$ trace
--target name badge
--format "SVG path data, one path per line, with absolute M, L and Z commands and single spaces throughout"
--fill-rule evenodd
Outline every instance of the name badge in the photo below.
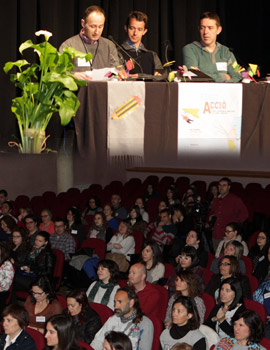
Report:
M 270 298 L 270 292 L 268 292 L 264 294 L 264 299 L 266 299 Z
M 226 71 L 227 73 L 227 62 L 217 62 L 216 65 L 218 71 Z
M 263 261 L 265 258 L 265 256 L 261 256 L 259 259 L 259 262 Z
M 73 234 L 77 235 L 78 233 L 78 231 L 76 230 L 71 230 L 71 234 Z
M 85 58 L 77 58 L 77 63 L 78 67 L 90 67 L 90 62 L 86 62 Z
M 36 316 L 36 322 L 46 322 L 46 317 L 44 316 Z

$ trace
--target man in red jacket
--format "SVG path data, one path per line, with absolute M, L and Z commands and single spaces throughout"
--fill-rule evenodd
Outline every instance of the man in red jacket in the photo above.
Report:
M 146 275 L 147 273 L 145 265 L 139 263 L 135 263 L 137 264 L 132 265 L 129 271 L 129 285 L 133 287 L 139 299 L 141 308 L 143 312 L 146 316 L 150 315 L 159 317 L 159 309 L 158 307 L 160 295 L 158 291 L 155 286 L 148 282 L 146 282 Z
M 231 222 L 243 223 L 248 217 L 248 211 L 245 205 L 239 197 L 231 193 L 230 194 L 231 180 L 225 177 L 220 179 L 218 187 L 219 189 L 219 196 L 213 200 L 209 213 L 209 223 L 213 217 L 217 217 L 216 218 L 212 233 L 213 247 L 215 251 L 219 243 L 224 237 L 224 232 L 227 224 Z

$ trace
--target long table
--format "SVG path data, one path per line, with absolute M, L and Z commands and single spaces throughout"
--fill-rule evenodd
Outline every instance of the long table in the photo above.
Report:
M 157 82 L 145 82 L 146 93 L 145 104 L 145 131 L 144 144 L 145 162 L 148 163 L 157 158 L 173 159 L 177 157 L 177 126 L 178 88 L 177 83 Z M 80 89 L 78 95 L 81 105 L 75 119 L 75 124 L 78 150 L 81 156 L 89 158 L 93 160 L 106 159 L 107 155 L 107 82 L 90 82 L 87 86 Z M 270 154 L 270 85 L 262 83 L 243 84 L 243 95 L 241 149 L 242 156 L 255 156 L 260 155 L 267 158 Z M 203 89 L 203 83 L 193 83 L 196 84 L 201 84 Z

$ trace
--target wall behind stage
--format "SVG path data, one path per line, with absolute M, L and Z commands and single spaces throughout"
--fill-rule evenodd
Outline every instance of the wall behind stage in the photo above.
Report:
M 132 10 L 141 10 L 149 15 L 149 30 L 143 41 L 148 49 L 156 50 L 164 63 L 164 41 L 170 39 L 173 51 L 169 51 L 169 59 L 175 59 L 178 65 L 182 63 L 181 48 L 186 44 L 198 38 L 197 24 L 200 13 L 208 10 L 218 12 L 222 20 L 223 30 L 219 38 L 220 42 L 232 48 L 240 63 L 245 64 L 250 62 L 260 64 L 263 74 L 270 72 L 270 48 L 269 41 L 270 23 L 269 19 L 270 5 L 270 0 L 260 0 L 256 2 L 249 0 L 117 0 L 1 0 L 0 26 L 1 30 L 0 87 L 1 94 L 0 105 L 1 112 L 0 117 L 0 151 L 12 151 L 6 146 L 12 134 L 16 134 L 17 130 L 15 117 L 10 112 L 11 99 L 15 97 L 16 91 L 14 87 L 9 81 L 9 77 L 4 74 L 2 68 L 5 62 L 19 60 L 18 50 L 19 44 L 28 39 L 36 40 L 34 32 L 40 29 L 50 30 L 53 34 L 50 42 L 57 47 L 67 38 L 78 33 L 83 10 L 88 6 L 95 4 L 100 5 L 106 11 L 107 19 L 104 31 L 104 36 L 112 35 L 116 41 L 120 43 L 126 38 L 123 28 L 127 14 Z M 56 121 L 57 129 L 53 128 L 52 132 L 60 134 L 61 127 Z M 48 147 L 54 148 L 55 144 L 48 139 Z

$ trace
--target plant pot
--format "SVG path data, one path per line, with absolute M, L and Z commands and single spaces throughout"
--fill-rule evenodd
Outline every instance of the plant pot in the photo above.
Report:
M 22 147 L 20 150 L 21 153 L 41 153 L 46 147 L 46 136 L 45 131 L 29 128 L 23 130 L 23 134 Z

